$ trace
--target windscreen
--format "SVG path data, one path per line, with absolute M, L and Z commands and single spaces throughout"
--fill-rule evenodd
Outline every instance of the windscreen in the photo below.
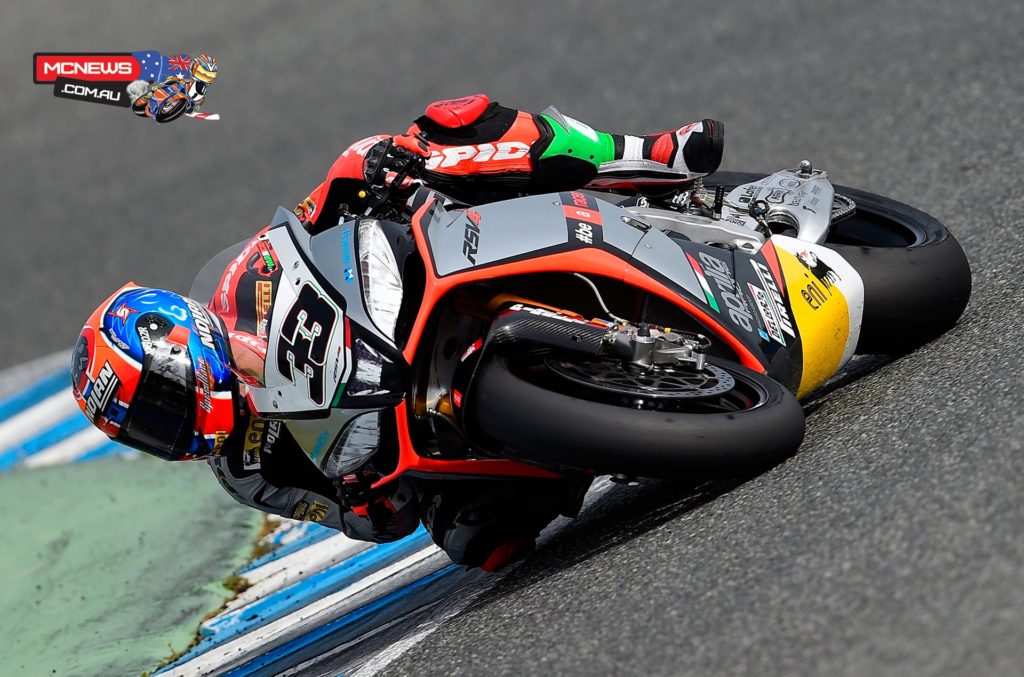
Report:
M 201 304 L 205 306 L 209 305 L 224 273 L 230 262 L 236 258 L 252 238 L 248 238 L 225 249 L 207 262 L 199 272 L 190 286 L 188 296 Z

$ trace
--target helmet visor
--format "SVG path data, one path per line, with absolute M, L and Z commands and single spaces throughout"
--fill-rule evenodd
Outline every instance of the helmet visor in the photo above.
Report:
M 142 375 L 130 408 L 118 439 L 136 448 L 166 460 L 181 460 L 190 454 L 195 433 L 196 407 L 195 374 L 187 347 L 161 341 L 154 344 L 153 350 L 147 354 L 143 364 Z
M 197 64 L 192 73 L 195 78 L 209 84 L 213 83 L 217 76 L 217 72 L 208 70 Z

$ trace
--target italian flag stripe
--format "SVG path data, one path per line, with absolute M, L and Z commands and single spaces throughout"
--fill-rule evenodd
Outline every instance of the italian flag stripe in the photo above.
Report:
M 719 312 L 719 307 L 716 300 L 713 295 L 699 263 L 688 253 L 685 254 L 694 271 L 704 293 L 708 304 L 714 311 Z

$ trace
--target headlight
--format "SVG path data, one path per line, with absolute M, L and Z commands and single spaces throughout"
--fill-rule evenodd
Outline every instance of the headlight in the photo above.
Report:
M 383 333 L 394 340 L 395 327 L 403 296 L 402 280 L 394 254 L 385 234 L 376 220 L 368 219 L 360 222 L 358 234 L 359 261 L 364 301 L 371 319 Z
M 371 411 L 355 417 L 341 433 L 323 467 L 323 472 L 328 478 L 337 479 L 362 467 L 377 452 L 380 441 L 380 411 Z

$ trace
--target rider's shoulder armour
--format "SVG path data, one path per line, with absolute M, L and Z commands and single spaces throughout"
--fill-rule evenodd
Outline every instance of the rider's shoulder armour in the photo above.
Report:
M 455 99 L 437 101 L 429 105 L 425 111 L 426 117 L 441 126 L 452 129 L 467 126 L 477 121 L 487 108 L 490 103 L 489 97 L 484 94 L 477 94 Z

